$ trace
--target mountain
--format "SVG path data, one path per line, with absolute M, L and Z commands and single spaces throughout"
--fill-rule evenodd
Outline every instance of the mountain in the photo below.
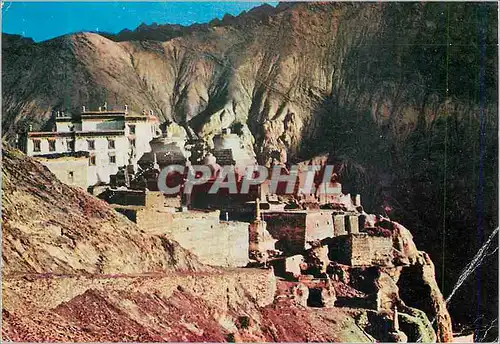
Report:
M 342 169 L 341 180 L 347 192 L 363 194 L 366 209 L 384 213 L 413 229 L 417 245 L 424 248 L 435 262 L 440 287 L 445 296 L 451 293 L 464 268 L 498 225 L 498 208 L 497 3 L 285 3 L 274 7 L 265 5 L 237 16 L 186 27 L 167 25 L 143 25 L 135 30 L 116 34 L 77 33 L 39 43 L 7 44 L 2 46 L 3 136 L 12 142 L 16 132 L 32 124 L 34 129 L 51 129 L 51 110 L 62 108 L 78 112 L 81 106 L 96 108 L 106 101 L 111 106 L 122 107 L 125 103 L 135 110 L 153 109 L 164 122 L 175 121 L 208 140 L 223 127 L 237 128 L 243 142 L 252 147 L 261 163 L 268 163 L 274 150 L 285 150 L 291 162 L 330 152 Z M 485 265 L 466 281 L 449 305 L 455 323 L 472 324 L 483 332 L 497 316 L 498 294 L 496 253 L 488 252 Z M 487 315 L 476 321 L 485 311 Z
M 374 119 L 389 127 L 390 134 L 404 137 L 416 124 L 421 108 L 427 119 L 433 119 L 444 105 L 444 59 L 446 42 L 458 47 L 448 52 L 448 65 L 460 64 L 465 56 L 462 45 L 470 36 L 464 38 L 459 35 L 464 29 L 452 27 L 447 41 L 444 29 L 446 8 L 436 4 L 385 5 L 369 4 L 334 4 L 301 4 L 272 6 L 264 5 L 235 17 L 227 15 L 221 20 L 184 27 L 173 25 L 142 25 L 133 31 L 123 31 L 116 35 L 82 33 L 60 37 L 45 42 L 4 49 L 3 83 L 5 87 L 3 129 L 7 138 L 11 138 L 16 128 L 25 120 L 36 123 L 35 128 L 47 125 L 52 109 L 62 107 L 78 110 L 82 104 L 95 108 L 106 101 L 111 105 L 122 106 L 126 103 L 137 109 L 151 108 L 163 119 L 190 125 L 198 132 L 208 137 L 222 126 L 247 125 L 256 141 L 257 154 L 272 149 L 287 149 L 292 156 L 303 153 L 305 140 L 317 137 L 324 121 L 323 112 L 331 113 L 327 103 L 334 102 L 343 116 L 352 107 L 369 110 Z M 488 30 L 486 37 L 486 57 L 485 92 L 491 101 L 497 95 L 490 90 L 495 84 L 495 59 L 490 46 L 495 42 L 494 30 Z M 448 74 L 450 93 L 448 98 L 472 95 L 474 78 L 454 71 Z M 454 16 L 449 25 L 463 25 L 462 15 L 475 11 L 475 5 L 457 5 L 447 6 Z M 265 139 L 267 131 L 271 133 L 272 139 Z M 399 48 L 388 49 L 388 44 Z
M 34 44 L 34 43 L 33 39 L 24 37 L 20 35 L 7 34 L 3 34 L 2 37 L 2 49 L 9 50 L 15 49 L 21 46 L 26 45 Z

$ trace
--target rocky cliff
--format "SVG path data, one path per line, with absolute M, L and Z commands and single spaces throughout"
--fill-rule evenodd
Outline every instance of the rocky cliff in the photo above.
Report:
M 270 149 L 285 149 L 293 156 L 298 154 L 305 140 L 316 137 L 324 120 L 324 111 L 334 116 L 327 103 L 332 101 L 346 112 L 354 107 L 369 109 L 374 120 L 388 125 L 392 133 L 403 136 L 415 126 L 420 112 L 430 121 L 442 112 L 445 105 L 443 69 L 435 63 L 447 56 L 451 63 L 461 63 L 463 56 L 455 51 L 446 51 L 446 44 L 453 46 L 470 43 L 451 28 L 448 36 L 435 37 L 446 25 L 456 25 L 463 16 L 476 10 L 473 6 L 454 5 L 450 8 L 438 5 L 318 4 L 280 4 L 276 8 L 266 5 L 235 17 L 228 16 L 210 23 L 185 28 L 174 26 L 144 26 L 115 35 L 84 33 L 73 34 L 34 44 L 10 37 L 4 37 L 4 134 L 11 138 L 18 124 L 26 119 L 40 127 L 46 126 L 53 108 L 67 108 L 78 111 L 82 103 L 95 108 L 106 101 L 111 105 L 121 106 L 128 104 L 135 109 L 153 109 L 162 119 L 188 125 L 206 137 L 226 126 L 247 125 L 256 141 L 255 150 L 261 153 Z M 484 79 L 488 98 L 495 99 L 489 88 L 494 85 L 494 56 L 489 48 L 495 37 L 488 29 L 485 34 L 487 72 Z M 447 75 L 458 98 L 471 91 L 458 82 L 471 82 L 453 72 Z M 453 13 L 452 22 L 444 23 L 446 11 Z M 425 45 L 405 51 L 398 46 Z M 448 105 L 459 112 L 460 101 Z
M 2 153 L 2 266 L 4 276 L 31 273 L 65 274 L 84 273 L 140 273 L 176 270 L 198 271 L 207 269 L 189 252 L 183 249 L 176 243 L 163 236 L 153 236 L 145 234 L 134 224 L 111 208 L 104 202 L 90 195 L 82 189 L 68 186 L 60 181 L 44 166 L 27 157 L 19 151 L 3 148 Z
M 77 33 L 39 43 L 3 35 L 2 58 L 3 111 L 2 124 L 4 137 L 12 141 L 16 131 L 33 124 L 34 129 L 51 129 L 51 110 L 63 108 L 78 112 L 81 105 L 96 108 L 106 101 L 111 106 L 128 105 L 136 110 L 153 109 L 163 121 L 175 121 L 208 140 L 222 128 L 233 127 L 247 147 L 252 147 L 260 162 L 267 163 L 276 150 L 286 150 L 289 160 L 308 158 L 328 151 L 342 168 L 341 181 L 349 193 L 362 193 L 365 205 L 412 227 L 418 247 L 424 247 L 436 264 L 440 288 L 448 295 L 463 268 L 497 225 L 498 116 L 497 111 L 497 4 L 461 3 L 356 4 L 346 3 L 284 3 L 276 7 L 264 6 L 240 15 L 186 28 L 166 25 L 143 26 L 116 34 Z M 492 254 L 486 268 L 477 272 L 476 281 L 469 282 L 455 297 L 463 299 L 449 305 L 462 322 L 479 324 L 477 330 L 485 330 L 488 323 L 497 316 L 497 263 Z M 485 311 L 492 316 L 481 317 Z

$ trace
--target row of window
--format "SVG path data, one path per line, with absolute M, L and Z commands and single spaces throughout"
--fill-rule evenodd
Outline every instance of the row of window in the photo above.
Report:
M 40 152 L 41 150 L 41 140 L 33 140 L 33 151 L 36 152 Z M 56 150 L 56 141 L 54 140 L 48 140 L 49 146 L 49 151 L 51 152 L 55 152 Z M 88 150 L 90 151 L 95 150 L 95 140 L 87 140 Z M 108 139 L 108 149 L 115 149 L 115 140 L 111 139 Z M 69 150 L 74 151 L 75 145 L 73 140 L 70 140 L 66 142 L 68 142 L 68 146 Z M 132 147 L 135 147 L 135 139 L 129 139 L 129 142 Z
M 89 165 L 91 166 L 95 166 L 96 164 L 96 156 L 92 154 L 89 158 Z M 40 152 L 40 140 L 34 140 L 34 151 L 36 152 Z M 49 140 L 49 151 L 55 151 L 55 140 Z M 112 164 L 116 164 L 116 157 L 114 154 L 110 154 L 109 157 L 109 163 Z M 70 149 L 74 150 L 74 146 Z M 74 141 L 69 141 L 72 142 L 74 143 Z M 72 145 L 70 144 L 70 148 Z M 90 145 L 89 148 L 90 150 Z
M 95 150 L 95 141 L 93 140 L 87 140 L 88 144 L 88 150 L 90 151 Z M 115 141 L 111 139 L 108 139 L 108 149 L 115 149 Z M 130 146 L 135 147 L 135 139 L 129 139 L 129 142 Z
M 95 155 L 91 155 L 89 158 L 89 165 L 91 166 L 95 166 L 96 164 L 96 157 Z M 116 156 L 112 154 L 108 156 L 109 160 L 109 164 L 116 164 Z
M 41 141 L 39 140 L 33 140 L 33 151 L 36 152 L 40 152 L 41 150 Z M 51 152 L 56 150 L 55 140 L 48 140 L 49 146 L 49 151 L 51 151 Z

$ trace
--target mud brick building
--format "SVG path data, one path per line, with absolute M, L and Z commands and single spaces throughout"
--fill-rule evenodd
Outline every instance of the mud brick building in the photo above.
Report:
M 49 154 L 35 157 L 35 159 L 44 165 L 60 180 L 68 185 L 77 186 L 85 189 L 88 185 L 88 173 L 89 165 L 88 167 L 89 156 L 88 152 L 69 152 L 65 153 L 61 153 Z

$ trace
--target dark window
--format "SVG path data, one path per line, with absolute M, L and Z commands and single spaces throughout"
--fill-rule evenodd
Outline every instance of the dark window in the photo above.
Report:
M 92 155 L 92 156 L 89 157 L 89 165 L 91 166 L 95 166 L 96 164 L 96 157 Z
M 109 159 L 110 164 L 115 164 L 116 162 L 116 157 L 115 155 L 111 155 L 110 154 Z
M 95 150 L 95 141 L 93 140 L 89 140 L 87 141 L 88 143 L 88 150 Z
M 109 139 L 108 142 L 108 149 L 115 149 L 115 141 L 111 139 Z
M 34 146 L 33 151 L 36 152 L 40 152 L 41 150 L 41 144 L 40 140 L 33 140 L 33 148 Z
M 48 141 L 49 145 L 49 151 L 51 151 L 52 152 L 56 150 L 56 141 L 54 140 L 50 140 Z
M 130 134 L 135 134 L 135 125 L 129 125 L 129 128 Z

